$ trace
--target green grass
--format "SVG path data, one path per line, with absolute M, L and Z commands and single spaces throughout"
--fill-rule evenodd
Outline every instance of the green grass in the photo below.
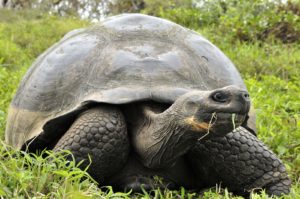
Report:
M 99 188 L 86 172 L 79 169 L 75 163 L 65 161 L 65 153 L 55 154 L 51 152 L 42 152 L 48 154 L 48 158 L 42 158 L 43 154 L 38 155 L 28 154 L 14 150 L 4 143 L 5 121 L 9 104 L 22 77 L 35 58 L 46 49 L 61 38 L 67 31 L 80 27 L 88 26 L 88 22 L 72 18 L 58 18 L 25 11 L 18 13 L 0 10 L 0 138 L 0 197 L 13 198 L 108 198 L 131 198 L 130 193 L 122 193 L 114 192 L 111 187 Z M 300 89 L 299 81 L 300 77 L 300 49 L 299 44 L 285 44 L 278 41 L 270 41 L 244 42 L 234 41 L 230 36 L 226 37 L 222 32 L 215 31 L 214 27 L 197 28 L 197 30 L 214 43 L 234 62 L 241 72 L 248 87 L 257 116 L 258 137 L 264 141 L 284 162 L 293 181 L 291 193 L 283 198 L 300 198 L 300 138 L 299 125 L 300 101 L 299 97 Z M 155 190 L 150 193 L 158 198 L 235 198 L 227 191 L 217 187 L 202 193 L 190 193 L 183 189 L 177 191 Z M 135 196 L 139 198 L 151 198 L 147 192 Z M 269 198 L 263 193 L 259 195 L 255 194 L 251 198 Z

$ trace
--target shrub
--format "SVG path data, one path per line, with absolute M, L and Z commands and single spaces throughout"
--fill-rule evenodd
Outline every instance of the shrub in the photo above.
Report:
M 284 4 L 273 1 L 253 0 L 255 1 L 241 1 L 244 3 L 238 3 L 233 0 L 228 1 L 227 11 L 220 17 L 220 28 L 224 30 L 227 34 L 232 34 L 234 38 L 244 41 L 253 41 L 258 39 L 263 40 L 275 38 L 280 40 L 284 42 L 294 42 L 299 41 L 300 37 L 300 20 L 299 16 L 287 9 L 281 9 Z
M 184 26 L 194 29 L 200 29 L 214 27 L 214 31 L 223 33 L 223 34 L 231 37 L 231 42 L 240 41 L 254 42 L 258 40 L 264 41 L 269 40 L 271 41 L 276 40 L 287 43 L 299 42 L 300 38 L 300 3 L 296 1 L 288 1 L 287 3 L 283 3 L 280 1 L 256 0 L 250 1 L 226 0 L 213 0 L 209 1 L 203 0 L 193 4 L 191 2 L 187 3 L 180 7 L 177 7 L 175 2 L 173 7 L 166 3 L 146 4 L 145 6 L 144 13 L 153 15 L 169 19 Z

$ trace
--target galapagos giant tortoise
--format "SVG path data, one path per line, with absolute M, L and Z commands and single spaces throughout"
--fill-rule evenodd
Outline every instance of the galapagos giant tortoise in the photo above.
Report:
M 72 31 L 40 56 L 24 77 L 10 106 L 5 137 L 8 143 L 18 149 L 32 152 L 47 148 L 55 151 L 63 149 L 71 150 L 77 161 L 85 160 L 87 165 L 89 155 L 92 161 L 88 171 L 101 185 L 111 185 L 118 189 L 131 189 L 138 191 L 142 185 L 147 189 L 163 186 L 173 189 L 183 186 L 188 189 L 200 189 L 212 186 L 218 183 L 237 194 L 245 194 L 253 189 L 264 188 L 270 195 L 281 195 L 289 192 L 290 181 L 283 163 L 256 137 L 254 113 L 250 109 L 249 96 L 240 75 L 231 61 L 215 46 L 198 34 L 169 21 L 140 14 L 126 14 L 109 18 L 94 27 Z M 162 183 L 156 183 L 155 176 L 162 178 Z

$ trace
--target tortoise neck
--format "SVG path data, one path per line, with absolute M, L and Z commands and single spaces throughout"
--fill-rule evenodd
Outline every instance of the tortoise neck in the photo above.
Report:
M 144 120 L 137 132 L 133 134 L 133 145 L 142 162 L 146 167 L 153 168 L 162 168 L 171 166 L 175 163 L 178 158 L 184 154 L 196 143 L 198 136 L 193 132 L 184 126 L 180 124 L 178 115 L 176 115 L 176 111 L 169 108 L 163 112 L 159 112 L 156 110 L 151 109 L 151 107 L 143 107 Z

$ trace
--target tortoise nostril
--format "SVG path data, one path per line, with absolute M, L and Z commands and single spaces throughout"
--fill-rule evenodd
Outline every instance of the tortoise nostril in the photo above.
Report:
M 248 93 L 243 93 L 242 96 L 246 101 L 249 101 L 250 97 Z
M 212 97 L 212 98 L 214 101 L 223 103 L 228 101 L 228 97 L 225 93 L 221 92 L 217 92 L 213 94 Z

